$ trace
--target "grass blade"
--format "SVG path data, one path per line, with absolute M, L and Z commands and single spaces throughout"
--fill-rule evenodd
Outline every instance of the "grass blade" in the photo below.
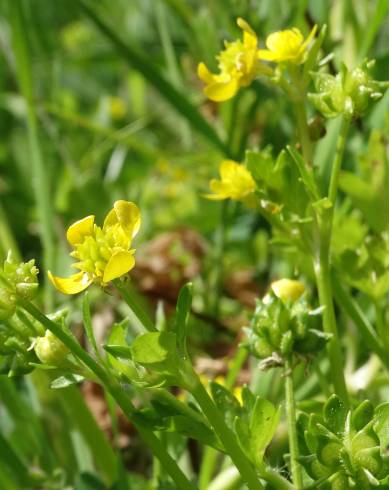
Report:
M 33 188 L 41 230 L 41 239 L 43 247 L 43 261 L 45 269 L 53 269 L 54 257 L 54 243 L 52 209 L 48 176 L 44 163 L 39 139 L 37 118 L 33 92 L 32 69 L 27 36 L 28 28 L 25 13 L 23 0 L 12 0 L 8 2 L 10 18 L 12 29 L 12 41 L 16 64 L 16 73 L 21 92 L 27 105 L 27 126 L 32 168 Z M 53 289 L 47 280 L 45 282 L 45 307 L 50 311 L 53 306 Z
M 84 0 L 75 0 L 86 15 L 111 42 L 115 46 L 117 50 L 131 65 L 135 69 L 140 72 L 155 89 L 189 122 L 191 126 L 205 137 L 217 148 L 227 156 L 229 152 L 227 145 L 222 141 L 213 128 L 202 116 L 194 105 L 179 91 L 160 73 L 141 51 L 131 46 L 125 44 L 107 24 L 96 13 L 93 8 L 89 7 Z

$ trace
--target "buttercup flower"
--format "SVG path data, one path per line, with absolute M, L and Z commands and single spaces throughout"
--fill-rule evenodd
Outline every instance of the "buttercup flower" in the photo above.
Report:
M 242 19 L 238 17 L 237 22 L 238 26 L 243 30 L 243 41 L 239 40 L 231 42 L 225 42 L 225 48 L 217 57 L 220 73 L 214 74 L 209 71 L 205 64 L 201 62 L 198 66 L 198 75 L 201 80 L 207 84 L 204 90 L 205 95 L 210 99 L 217 102 L 225 101 L 233 97 L 238 91 L 240 87 L 248 86 L 259 72 L 266 72 L 267 68 L 258 61 L 258 42 L 256 34 L 246 22 Z
M 67 238 L 74 251 L 69 254 L 78 261 L 71 266 L 80 271 L 67 278 L 56 277 L 49 270 L 48 274 L 51 281 L 56 288 L 65 294 L 76 294 L 86 289 L 93 281 L 103 285 L 129 272 L 135 266 L 134 249 L 130 249 L 132 239 L 139 230 L 141 220 L 139 208 L 134 203 L 121 200 L 115 202 L 112 210 L 107 214 L 102 228 L 95 224 L 93 214 L 71 225 L 67 232 Z
M 266 40 L 266 44 L 267 50 L 259 50 L 258 55 L 261 59 L 280 63 L 281 62 L 290 62 L 294 64 L 300 64 L 304 62 L 307 49 L 315 34 L 318 27 L 315 25 L 308 36 L 305 41 L 303 36 L 299 29 L 296 28 L 285 30 L 275 32 L 269 35 Z
M 250 173 L 243 165 L 231 160 L 225 160 L 220 164 L 219 171 L 221 180 L 212 179 L 210 182 L 210 187 L 214 194 L 210 194 L 206 195 L 207 198 L 213 200 L 222 200 L 230 198 L 235 200 L 242 201 L 249 205 L 252 203 L 253 194 L 256 188 L 255 182 Z

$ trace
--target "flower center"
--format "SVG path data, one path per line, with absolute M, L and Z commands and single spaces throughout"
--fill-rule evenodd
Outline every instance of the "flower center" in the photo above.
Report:
M 94 224 L 93 234 L 86 236 L 82 243 L 75 245 L 75 249 L 70 255 L 79 261 L 71 266 L 87 273 L 91 278 L 103 278 L 105 267 L 112 256 L 114 252 L 121 250 L 128 250 L 130 243 L 130 239 L 124 232 L 121 225 L 117 224 L 104 229 Z
M 222 74 L 235 74 L 244 71 L 245 67 L 243 58 L 244 60 L 245 49 L 242 41 L 239 40 L 234 42 L 228 43 L 226 45 L 226 49 L 219 54 L 218 58 L 219 64 L 219 68 Z

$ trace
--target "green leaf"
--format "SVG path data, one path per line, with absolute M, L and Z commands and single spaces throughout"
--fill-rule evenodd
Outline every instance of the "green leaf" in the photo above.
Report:
M 131 348 L 127 346 L 115 345 L 105 345 L 104 348 L 107 352 L 116 358 L 123 359 L 132 359 L 132 353 Z
M 336 395 L 332 395 L 325 404 L 323 408 L 323 412 L 324 420 L 326 425 L 332 432 L 336 434 L 340 434 L 344 432 L 347 415 L 348 411 L 345 405 L 340 398 Z
M 225 450 L 217 437 L 211 429 L 204 424 L 202 424 L 196 420 L 182 415 L 170 417 L 170 424 L 168 430 L 172 432 L 177 432 L 189 438 L 197 440 L 204 444 L 212 447 L 221 451 Z
M 162 363 L 168 360 L 176 350 L 177 338 L 175 334 L 171 332 L 149 332 L 137 337 L 132 344 L 131 348 L 133 359 L 136 362 L 143 365 L 149 365 Z
M 255 464 L 259 467 L 263 462 L 263 456 L 267 446 L 268 446 L 272 439 L 276 430 L 280 416 L 280 409 L 276 409 L 272 403 L 265 399 L 258 397 L 255 404 L 251 417 L 250 424 L 250 435 L 251 433 L 250 443 L 252 456 Z
M 125 350 L 130 348 L 127 342 L 128 326 L 128 319 L 124 319 L 122 322 L 114 324 L 108 337 L 107 342 L 108 346 L 115 346 L 116 349 L 121 347 Z M 131 379 L 136 375 L 136 369 L 130 361 L 124 362 L 118 359 L 119 356 L 114 355 L 105 347 L 108 353 L 108 361 L 117 372 Z
M 81 382 L 85 379 L 85 377 L 80 375 L 74 374 L 66 374 L 55 379 L 50 385 L 52 389 L 60 389 L 65 388 L 71 385 L 80 383 Z
M 374 415 L 374 406 L 370 400 L 365 400 L 353 411 L 351 423 L 353 428 L 358 431 L 364 428 L 372 419 Z
M 168 377 L 175 377 L 179 372 L 180 360 L 177 351 L 177 338 L 175 334 L 171 332 L 148 332 L 148 333 L 138 336 L 131 345 L 132 357 L 133 361 L 153 371 Z M 162 380 L 160 378 L 158 382 L 160 384 Z
M 177 344 L 181 353 L 186 354 L 186 342 L 187 328 L 188 320 L 190 315 L 192 302 L 193 292 L 193 287 L 192 283 L 186 283 L 180 290 L 177 302 L 176 309 L 176 315 L 174 331 L 175 331 L 177 338 Z
M 389 447 L 389 401 L 378 406 L 375 411 L 374 423 L 373 427 L 380 440 L 381 445 L 384 449 Z
M 235 419 L 240 416 L 242 412 L 242 408 L 237 400 L 229 390 L 216 382 L 212 381 L 210 384 L 210 388 L 213 399 L 220 412 L 224 414 L 225 421 L 228 426 L 232 428 L 234 423 Z
M 314 177 L 314 175 L 311 168 L 308 167 L 303 158 L 301 154 L 292 146 L 288 146 L 287 149 L 298 169 L 302 180 L 305 186 L 308 193 L 311 197 L 311 199 L 315 202 L 319 200 L 319 193 Z
M 248 421 L 246 417 L 238 417 L 235 419 L 234 428 L 237 434 L 239 442 L 242 448 L 255 465 L 260 468 L 263 464 L 263 457 L 266 449 L 273 437 L 279 421 L 280 415 L 280 409 L 276 409 L 272 403 L 262 397 L 257 397 Z

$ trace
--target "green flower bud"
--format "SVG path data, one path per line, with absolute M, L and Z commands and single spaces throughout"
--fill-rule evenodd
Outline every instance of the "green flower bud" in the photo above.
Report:
M 293 344 L 293 335 L 292 331 L 288 330 L 290 331 L 285 332 L 282 336 L 280 344 L 280 350 L 283 355 L 287 355 L 291 353 L 292 352 Z
M 0 285 L 0 321 L 9 319 L 15 312 L 15 307 L 16 309 L 15 303 L 16 297 L 15 299 L 15 294 L 11 291 Z
M 3 267 L 3 275 L 9 285 L 9 289 L 18 297 L 25 300 L 31 300 L 35 298 L 38 288 L 38 283 L 37 276 L 39 271 L 35 265 L 35 261 L 31 260 L 26 263 L 17 263 L 10 252 L 8 255 Z
M 266 339 L 262 337 L 258 337 L 255 341 L 254 346 L 254 350 L 258 357 L 263 358 L 270 357 L 272 354 L 273 350 L 270 344 Z
M 69 353 L 68 349 L 50 330 L 46 330 L 45 336 L 38 338 L 35 344 L 34 349 L 37 356 L 42 363 L 55 366 L 60 366 L 64 361 Z
M 384 90 L 388 87 L 387 82 L 380 82 L 373 80 L 369 72 L 374 64 L 371 60 L 370 62 L 365 62 L 360 66 L 350 71 L 343 65 L 341 72 L 335 76 L 325 73 L 312 73 L 314 81 L 316 93 L 308 94 L 309 99 L 322 114 L 328 118 L 336 117 L 341 114 L 355 118 L 362 116 L 367 109 L 371 101 L 382 97 Z
M 319 460 L 324 466 L 329 467 L 337 467 L 340 463 L 340 453 L 342 448 L 341 445 L 335 442 L 328 442 L 322 446 L 320 451 L 318 452 L 318 456 Z

